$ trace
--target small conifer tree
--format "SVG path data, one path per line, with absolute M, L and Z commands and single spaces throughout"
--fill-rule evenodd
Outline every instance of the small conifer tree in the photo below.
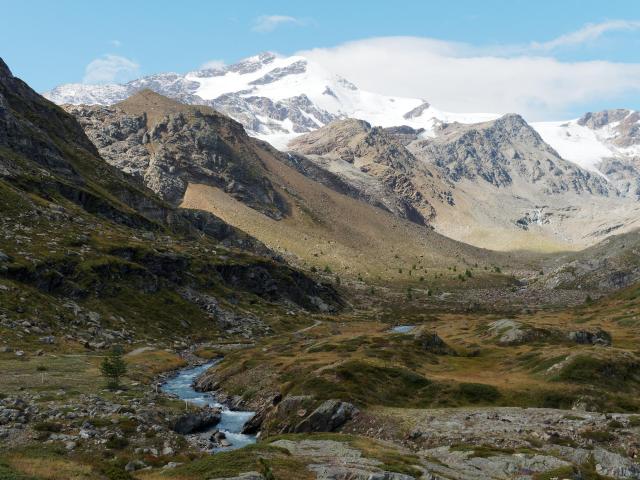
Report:
M 122 348 L 118 346 L 114 346 L 107 356 L 102 361 L 100 368 L 102 375 L 107 378 L 107 386 L 111 389 L 119 389 L 121 377 L 125 375 L 127 370 L 127 365 L 123 358 L 123 353 Z

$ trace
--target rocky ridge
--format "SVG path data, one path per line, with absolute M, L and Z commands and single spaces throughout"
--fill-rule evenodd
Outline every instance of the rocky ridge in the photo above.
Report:
M 287 205 L 261 169 L 260 161 L 245 147 L 238 144 L 245 135 L 242 126 L 210 109 L 183 106 L 145 89 L 124 102 L 111 107 L 93 106 L 66 106 L 67 111 L 78 120 L 106 160 L 126 173 L 130 174 L 170 203 L 177 205 L 181 202 L 189 183 L 203 183 L 221 188 L 234 197 L 274 218 L 281 218 L 287 211 Z
M 397 215 L 420 224 L 427 224 L 436 214 L 431 202 L 453 203 L 451 191 L 448 184 L 437 174 L 421 163 L 391 134 L 378 127 L 374 128 L 365 121 L 349 119 L 332 123 L 313 132 L 297 138 L 289 144 L 289 148 L 296 153 L 304 155 L 318 166 L 339 177 L 359 192 L 360 197 Z
M 520 177 L 526 184 L 539 185 L 545 194 L 556 194 L 569 191 L 605 196 L 618 194 L 605 180 L 562 159 L 555 150 L 545 143 L 537 132 L 519 115 L 510 114 L 493 121 L 475 125 L 441 124 L 436 138 L 419 140 L 410 146 L 411 151 L 438 166 L 452 181 L 457 182 L 464 178 L 471 180 L 479 178 L 498 188 L 513 184 L 515 177 Z

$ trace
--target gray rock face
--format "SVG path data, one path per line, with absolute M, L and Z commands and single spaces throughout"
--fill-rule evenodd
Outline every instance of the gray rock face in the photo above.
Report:
M 594 289 L 609 291 L 626 287 L 640 280 L 640 232 L 636 230 L 628 233 L 610 237 L 595 245 L 579 252 L 559 257 L 550 263 L 548 270 L 538 281 L 545 289 Z
M 285 68 L 276 68 L 272 70 L 268 73 L 262 77 L 253 81 L 249 82 L 250 85 L 262 85 L 272 83 L 286 76 L 293 74 L 300 74 L 306 71 L 307 62 L 304 59 L 299 61 L 295 62 Z
M 550 331 L 533 327 L 511 319 L 502 319 L 489 323 L 488 330 L 497 340 L 498 344 L 503 345 L 515 345 L 528 343 L 550 339 L 554 333 Z
M 350 403 L 337 400 L 328 400 L 324 402 L 294 428 L 294 433 L 321 432 L 330 432 L 334 431 L 356 415 L 358 411 L 356 407 Z
M 182 110 L 169 104 L 161 107 L 159 113 L 154 108 L 155 104 L 172 101 L 146 91 L 130 98 L 129 103 L 144 105 L 142 109 L 152 112 L 152 117 L 138 108 L 129 109 L 124 103 L 122 107 L 86 106 L 66 106 L 67 110 L 76 117 L 102 155 L 108 162 L 136 178 L 167 201 L 176 205 L 180 203 L 189 183 L 203 183 L 221 188 L 237 199 L 274 218 L 280 218 L 287 210 L 286 204 L 263 173 L 259 172 L 259 160 L 250 150 L 237 151 L 228 138 L 241 137 L 250 142 L 243 129 L 239 124 L 211 110 L 186 107 Z
M 181 416 L 175 421 L 172 427 L 172 430 L 180 434 L 189 434 L 203 431 L 215 426 L 220 422 L 221 416 L 220 411 L 216 409 L 210 409 L 206 408 L 194 413 L 188 413 Z
M 277 396 L 272 403 L 263 406 L 245 426 L 243 433 L 255 433 L 259 431 L 267 432 L 268 434 L 291 433 L 333 432 L 358 415 L 359 411 L 352 403 L 335 400 L 327 400 L 320 403 L 311 396 L 293 396 L 289 395 L 280 400 Z
M 338 117 L 316 107 L 305 94 L 281 100 L 274 101 L 267 97 L 253 96 L 247 96 L 245 92 L 237 92 L 222 95 L 206 103 L 218 110 L 241 122 L 245 127 L 253 132 L 260 133 L 275 132 L 288 133 L 279 124 L 270 120 L 284 121 L 288 119 L 291 123 L 293 132 L 298 133 L 310 132 L 320 127 L 324 123 L 329 123 Z M 316 122 L 313 118 L 317 119 L 320 123 Z
M 404 118 L 406 119 L 410 119 L 420 117 L 424 111 L 428 109 L 431 105 L 427 102 L 424 102 L 424 103 L 404 114 Z
M 633 111 L 626 109 L 616 109 L 597 112 L 589 112 L 584 115 L 578 120 L 578 124 L 596 130 L 606 127 L 612 127 L 613 133 L 612 143 L 619 147 L 627 147 L 640 144 L 640 112 Z
M 413 156 L 393 133 L 380 128 L 373 128 L 366 121 L 351 119 L 334 122 L 315 131 L 297 138 L 288 145 L 291 150 L 306 157 L 320 167 L 336 175 L 358 192 L 359 198 L 418 224 L 427 224 L 435 215 L 435 210 L 431 202 L 433 198 L 445 203 L 453 203 L 452 195 L 447 186 L 430 170 Z
M 232 334 L 240 335 L 246 338 L 253 338 L 257 336 L 263 336 L 271 332 L 270 327 L 261 319 L 249 312 L 242 314 L 227 310 L 221 307 L 217 299 L 210 295 L 204 294 L 188 288 L 183 288 L 178 290 L 178 294 L 186 300 L 198 306 L 209 315 L 213 322 L 220 328 Z
M 570 341 L 580 344 L 597 345 L 602 345 L 607 346 L 611 345 L 612 340 L 610 334 L 604 330 L 598 329 L 599 330 L 592 331 L 582 330 L 569 332 L 568 337 Z
M 602 173 L 607 176 L 610 182 L 616 186 L 623 195 L 640 200 L 640 157 L 634 158 L 609 158 L 605 159 L 600 163 L 599 168 Z
M 328 440 L 304 440 L 300 441 L 278 440 L 271 444 L 286 449 L 295 457 L 312 458 L 314 462 L 308 467 L 316 476 L 317 480 L 414 480 L 412 476 L 384 470 L 384 466 L 381 461 L 365 457 L 360 451 L 343 442 Z
M 520 115 L 510 114 L 493 121 L 473 125 L 450 124 L 442 124 L 437 135 L 434 139 L 419 140 L 412 145 L 411 151 L 418 156 L 437 165 L 454 183 L 465 179 L 472 180 L 481 179 L 497 187 L 511 185 L 517 176 L 529 184 L 536 184 L 548 194 L 572 191 L 577 193 L 586 192 L 602 196 L 615 195 L 615 190 L 610 187 L 605 180 L 562 159 Z
M 601 161 L 598 168 L 608 179 L 611 183 L 617 187 L 623 195 L 640 200 L 640 154 L 638 148 L 640 144 L 640 112 L 624 109 L 615 109 L 596 112 L 588 112 L 576 122 L 580 125 L 592 129 L 604 144 L 612 147 L 612 156 Z

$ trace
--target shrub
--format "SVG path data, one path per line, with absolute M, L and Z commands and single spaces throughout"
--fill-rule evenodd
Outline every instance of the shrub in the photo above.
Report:
M 62 425 L 58 423 L 45 421 L 43 422 L 38 422 L 33 425 L 33 429 L 40 432 L 47 432 L 56 433 L 62 431 Z
M 615 420 L 611 420 L 608 424 L 608 427 L 611 429 L 620 429 L 624 427 L 624 426 L 620 421 L 613 419 Z
M 586 430 L 580 434 L 583 438 L 594 441 L 594 442 L 603 443 L 611 441 L 615 439 L 615 435 L 608 431 L 604 430 Z
M 109 480 L 135 480 L 135 478 L 130 474 L 122 468 L 116 465 L 110 464 L 102 466 L 101 470 L 104 476 Z
M 122 437 L 118 437 L 114 436 L 107 440 L 105 446 L 110 449 L 117 449 L 117 450 L 126 448 L 129 444 L 128 440 L 126 438 Z

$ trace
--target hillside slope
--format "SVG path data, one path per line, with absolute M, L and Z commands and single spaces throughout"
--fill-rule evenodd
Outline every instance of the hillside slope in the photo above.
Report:
M 131 339 L 134 331 L 139 335 L 156 334 L 179 340 L 187 335 L 215 336 L 233 334 L 252 336 L 266 334 L 273 326 L 255 313 L 268 305 L 280 304 L 276 308 L 337 309 L 343 302 L 332 288 L 323 286 L 278 260 L 264 245 L 206 212 L 176 209 L 103 160 L 72 116 L 35 93 L 0 61 L 0 277 L 2 281 L 0 314 L 3 324 L 30 318 L 45 328 L 65 332 L 72 338 L 105 346 L 114 341 Z M 84 324 L 91 318 L 98 333 L 92 337 Z M 261 252 L 271 258 L 240 251 L 239 247 Z
M 136 173 L 143 182 L 161 193 L 168 192 L 173 202 L 185 207 L 208 211 L 263 242 L 270 248 L 294 262 L 348 277 L 384 278 L 406 278 L 412 266 L 421 263 L 426 268 L 445 269 L 463 258 L 472 264 L 492 265 L 507 262 L 505 257 L 450 240 L 432 231 L 361 201 L 358 196 L 334 190 L 301 174 L 292 166 L 289 155 L 279 152 L 266 143 L 252 138 L 235 122 L 205 106 L 186 106 L 148 91 L 144 91 L 113 107 L 89 106 L 66 106 L 67 110 L 76 116 L 107 159 L 119 168 Z M 219 142 L 199 142 L 188 140 L 194 129 Z M 180 188 L 164 190 L 161 182 L 155 181 L 158 174 L 171 186 L 178 181 Z M 172 129 L 175 115 L 189 119 L 184 126 Z M 204 131 L 197 128 L 200 123 L 206 123 Z M 429 208 L 427 202 L 424 216 L 428 218 Z
M 574 250 L 595 243 L 612 232 L 622 232 L 638 227 L 640 205 L 632 199 L 622 197 L 615 187 L 598 174 L 583 169 L 563 159 L 519 115 L 505 115 L 497 120 L 476 124 L 440 124 L 429 137 L 409 126 L 383 129 L 358 120 L 340 120 L 291 141 L 288 147 L 296 154 L 289 162 L 303 173 L 341 191 L 345 190 L 343 185 L 330 179 L 335 176 L 371 204 L 418 223 L 428 223 L 440 233 L 467 243 L 498 250 L 532 249 L 537 250 Z

